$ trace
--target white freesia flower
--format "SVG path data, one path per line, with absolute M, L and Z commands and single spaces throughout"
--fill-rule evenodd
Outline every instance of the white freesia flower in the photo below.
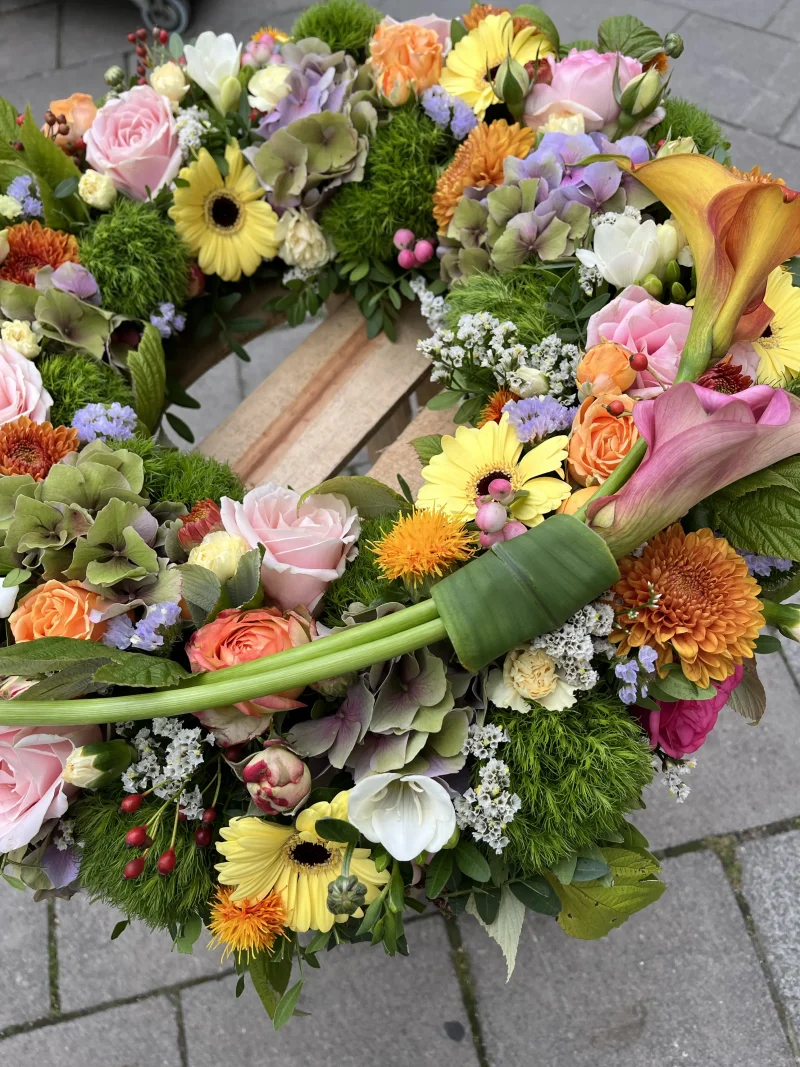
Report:
M 640 222 L 632 216 L 621 214 L 612 221 L 603 221 L 595 225 L 593 250 L 578 249 L 576 254 L 584 266 L 596 269 L 608 283 L 620 289 L 642 282 L 649 274 L 653 273 L 659 262 L 661 248 L 656 224 L 651 220 Z
M 677 261 L 680 265 L 689 267 L 693 265 L 693 261 L 686 237 L 681 227 L 673 217 L 666 222 L 657 226 L 657 231 L 660 253 L 656 273 L 661 277 L 670 261 Z
M 217 110 L 224 112 L 223 93 L 230 78 L 237 79 L 240 67 L 241 44 L 237 44 L 231 33 L 217 35 L 211 31 L 205 31 L 198 36 L 194 45 L 186 45 L 184 49 L 186 60 L 185 73 L 208 94 Z
M 15 608 L 17 596 L 19 591 L 19 586 L 16 585 L 8 587 L 0 586 L 0 618 L 5 619 L 9 617 Z
M 401 861 L 411 861 L 423 851 L 435 853 L 445 845 L 453 834 L 456 824 L 455 811 L 449 793 L 438 781 L 421 775 L 405 775 L 391 772 L 378 774 L 362 779 L 350 792 L 348 802 L 348 820 L 370 840 L 381 843 L 393 857 Z

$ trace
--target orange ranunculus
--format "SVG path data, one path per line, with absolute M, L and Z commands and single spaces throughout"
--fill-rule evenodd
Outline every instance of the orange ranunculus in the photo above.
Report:
M 435 30 L 423 27 L 414 23 L 400 23 L 395 25 L 379 24 L 370 44 L 371 60 L 376 76 L 376 87 L 392 106 L 399 106 L 406 102 L 412 92 L 418 94 L 438 83 L 442 70 L 442 44 Z
M 589 397 L 581 405 L 573 423 L 568 450 L 568 466 L 571 477 L 582 486 L 599 485 L 608 478 L 639 437 L 639 432 L 630 413 L 637 401 L 626 395 L 606 394 L 600 398 Z M 609 410 L 610 404 L 623 404 L 623 414 L 613 415 Z
M 91 95 L 85 93 L 75 92 L 68 98 L 50 101 L 50 109 L 58 118 L 63 114 L 70 131 L 65 135 L 58 134 L 54 140 L 61 148 L 73 147 L 78 139 L 83 137 L 91 126 L 97 113 L 97 108 Z M 49 128 L 45 127 L 43 132 L 49 132 Z
M 212 671 L 263 658 L 310 642 L 317 632 L 313 621 L 295 611 L 282 612 L 274 607 L 249 610 L 229 609 L 221 611 L 215 620 L 200 628 L 185 647 L 193 672 Z M 235 706 L 246 716 L 261 716 L 267 711 L 288 710 L 304 706 L 295 699 L 302 691 L 304 685 L 289 691 L 240 703 Z
M 79 581 L 64 582 L 50 579 L 21 598 L 16 609 L 9 617 L 9 624 L 16 643 L 20 643 L 47 637 L 63 637 L 99 641 L 106 629 L 106 622 L 93 623 L 89 614 L 98 607 L 99 595 L 84 589 Z
M 557 513 L 570 515 L 574 514 L 596 494 L 596 486 L 593 485 L 588 487 L 577 489 L 571 495 L 561 503 L 557 509 Z
M 636 373 L 630 366 L 631 353 L 625 346 L 614 342 L 602 342 L 588 349 L 576 368 L 576 381 L 578 385 L 580 396 L 584 399 L 590 396 L 598 397 L 616 390 L 624 393 L 636 380 Z

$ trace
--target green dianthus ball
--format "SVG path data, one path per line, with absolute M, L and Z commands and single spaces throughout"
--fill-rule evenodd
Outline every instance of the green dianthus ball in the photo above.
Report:
M 521 798 L 521 807 L 505 830 L 509 840 L 504 857 L 525 874 L 542 870 L 582 847 L 590 845 L 618 828 L 626 812 L 641 806 L 641 793 L 652 777 L 651 754 L 641 728 L 615 697 L 596 691 L 579 699 L 574 707 L 556 713 L 537 705 L 527 714 L 494 711 L 492 722 L 504 729 L 510 738 L 498 751 L 498 755 L 509 767 L 511 791 Z
M 135 407 L 133 392 L 124 377 L 112 367 L 90 356 L 79 353 L 63 353 L 43 358 L 38 364 L 44 386 L 53 398 L 49 419 L 54 426 L 70 426 L 75 412 L 91 403 L 109 405 L 114 402 Z
M 149 320 L 150 315 L 163 303 L 172 303 L 178 308 L 186 302 L 190 256 L 188 249 L 178 235 L 173 223 L 151 204 L 119 198 L 111 212 L 102 216 L 87 229 L 79 244 L 80 262 L 94 275 L 100 290 L 103 307 L 132 319 Z
M 433 237 L 437 229 L 432 212 L 434 194 L 439 173 L 452 154 L 452 140 L 448 134 L 437 127 L 415 103 L 393 112 L 391 123 L 377 129 L 367 160 L 364 181 L 344 184 L 321 214 L 320 223 L 344 259 L 392 260 L 396 254 L 392 239 L 399 228 L 410 228 L 418 239 Z
M 665 118 L 648 135 L 648 140 L 655 144 L 660 140 L 669 137 L 672 141 L 685 137 L 692 137 L 696 144 L 700 153 L 709 154 L 716 148 L 721 148 L 726 154 L 731 147 L 724 135 L 722 129 L 718 122 L 704 110 L 688 100 L 678 97 L 669 96 L 664 100 Z
M 344 50 L 361 58 L 365 56 L 368 45 L 377 25 L 382 19 L 382 13 L 361 0 L 325 0 L 306 9 L 296 20 L 292 28 L 293 40 L 315 37 L 327 43 L 333 52 Z
M 358 555 L 347 566 L 343 575 L 329 586 L 323 598 L 321 619 L 324 624 L 331 627 L 342 625 L 342 614 L 354 601 L 367 605 L 379 598 L 384 600 L 405 602 L 407 595 L 401 582 L 390 582 L 383 578 L 377 565 L 374 552 L 369 545 L 379 542 L 394 526 L 397 517 L 390 515 L 379 516 L 361 520 L 361 533 L 358 543 Z
M 160 445 L 151 438 L 137 436 L 122 442 L 108 442 L 112 448 L 121 448 L 134 452 L 143 458 L 145 478 L 143 492 L 152 502 L 167 501 L 182 503 L 191 508 L 198 500 L 211 499 L 218 503 L 222 495 L 241 502 L 245 491 L 242 481 L 229 465 L 196 452 L 184 453 L 178 450 Z
M 557 330 L 558 323 L 547 307 L 553 280 L 538 265 L 524 264 L 508 272 L 480 272 L 468 275 L 453 284 L 447 296 L 446 326 L 455 331 L 461 316 L 488 311 L 501 322 L 510 321 L 516 325 L 520 342 L 528 346 L 540 343 L 542 339 Z

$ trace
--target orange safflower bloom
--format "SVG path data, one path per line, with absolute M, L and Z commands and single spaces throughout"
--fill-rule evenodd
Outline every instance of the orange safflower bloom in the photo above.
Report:
M 502 416 L 504 407 L 507 403 L 521 399 L 517 394 L 512 391 L 501 388 L 492 394 L 481 411 L 478 424 L 478 428 L 480 428 L 489 422 L 499 422 Z

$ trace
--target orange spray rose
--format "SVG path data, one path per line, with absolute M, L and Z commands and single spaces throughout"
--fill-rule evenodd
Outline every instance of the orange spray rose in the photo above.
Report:
M 639 432 L 630 414 L 636 401 L 627 395 L 616 394 L 606 394 L 599 398 L 589 397 L 581 405 L 573 423 L 568 452 L 568 467 L 572 479 L 582 486 L 598 485 L 608 478 L 639 437 Z
M 9 624 L 16 643 L 48 637 L 62 637 L 99 641 L 106 629 L 106 622 L 95 623 L 91 621 L 90 614 L 97 607 L 101 598 L 95 593 L 84 589 L 79 581 L 64 582 L 50 579 L 21 598 L 16 609 L 9 617 Z

